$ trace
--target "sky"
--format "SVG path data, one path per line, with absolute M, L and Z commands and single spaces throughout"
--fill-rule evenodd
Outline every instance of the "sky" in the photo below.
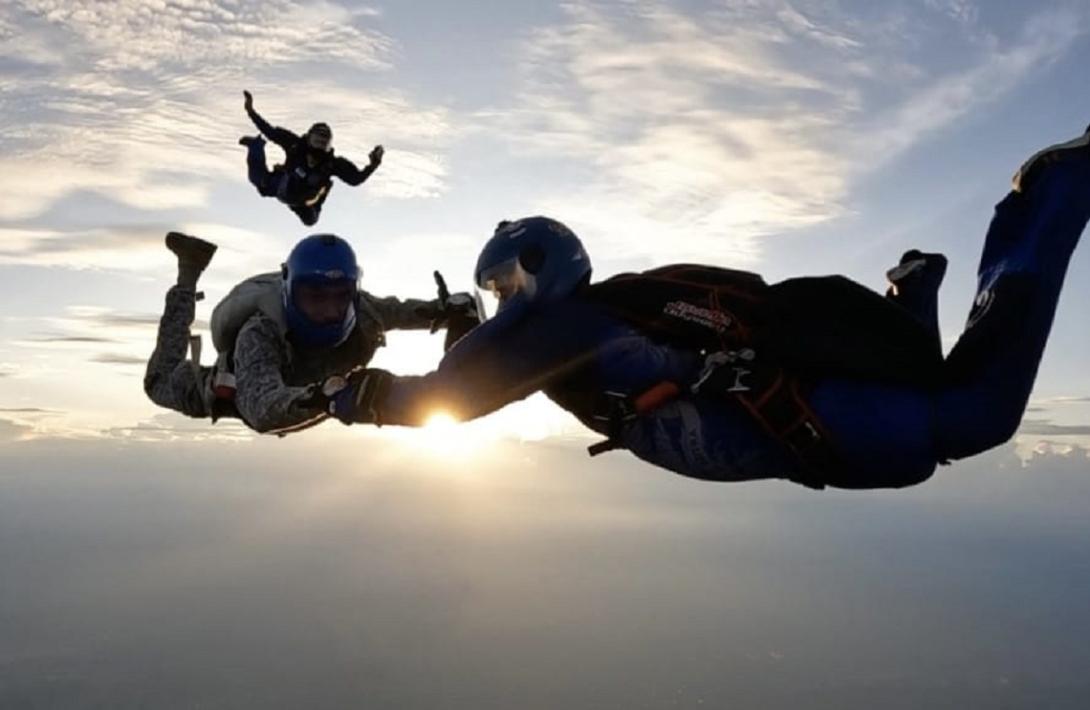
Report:
M 124 698 L 127 704 L 228 706 L 309 697 L 333 708 L 362 693 L 405 706 L 504 707 L 517 694 L 526 706 L 707 706 L 728 696 L 747 706 L 863 707 L 978 702 L 1061 707 L 1090 690 L 1076 668 L 1090 662 L 1074 631 L 1086 628 L 1090 430 L 1090 334 L 1078 304 L 1090 301 L 1090 255 L 1076 251 L 1030 407 L 1015 440 L 991 454 L 950 466 L 914 491 L 818 494 L 780 483 L 717 485 L 688 481 L 616 453 L 589 461 L 575 420 L 537 397 L 474 424 L 422 433 L 326 426 L 286 439 L 254 436 L 230 421 L 212 426 L 157 409 L 142 393 L 141 377 L 174 264 L 161 239 L 176 228 L 220 244 L 203 282 L 197 329 L 234 282 L 276 267 L 306 230 L 284 206 L 258 196 L 245 179 L 243 88 L 270 122 L 300 131 L 319 119 L 332 125 L 336 151 L 362 164 L 374 144 L 386 146 L 385 163 L 363 187 L 334 186 L 318 227 L 350 239 L 361 258 L 364 288 L 376 294 L 431 298 L 438 268 L 454 289 L 469 289 L 475 256 L 497 221 L 541 213 L 564 221 L 584 239 L 598 276 L 688 260 L 760 271 L 768 280 L 839 272 L 880 291 L 885 270 L 913 246 L 950 257 L 939 313 L 947 348 L 964 325 L 986 223 L 1019 164 L 1039 147 L 1076 136 L 1089 121 L 1090 4 L 1082 0 L 1013 3 L 964 0 L 788 0 L 394 3 L 180 0 L 175 2 L 0 0 L 0 570 L 0 688 L 0 702 L 74 704 L 78 698 Z M 373 363 L 400 372 L 426 372 L 442 355 L 438 337 L 396 332 Z

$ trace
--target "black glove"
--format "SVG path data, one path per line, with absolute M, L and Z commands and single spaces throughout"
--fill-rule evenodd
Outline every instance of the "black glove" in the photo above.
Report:
M 372 423 L 381 426 L 381 418 L 377 408 L 384 399 L 393 378 L 390 372 L 375 368 L 368 368 L 355 371 L 344 382 L 344 386 L 334 392 L 338 385 L 332 377 L 323 388 L 329 400 L 328 413 L 346 425 L 356 423 Z
M 481 322 L 476 301 L 471 294 L 464 292 L 450 294 L 446 282 L 439 271 L 435 271 L 433 275 L 438 289 L 438 311 L 431 324 L 431 333 L 435 332 L 442 327 L 446 327 L 447 331 L 444 342 L 444 351 L 448 350 L 460 339 Z
M 475 299 L 467 293 L 456 293 L 448 297 L 445 318 L 446 332 L 444 342 L 444 351 L 448 350 L 459 340 L 481 323 Z

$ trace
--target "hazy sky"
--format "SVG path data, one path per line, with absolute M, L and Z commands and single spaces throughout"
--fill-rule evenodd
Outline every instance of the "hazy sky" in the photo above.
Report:
M 744 706 L 897 707 L 933 706 L 959 698 L 1040 707 L 1087 695 L 1086 611 L 1090 427 L 1090 333 L 1079 305 L 1090 302 L 1090 254 L 1076 252 L 1029 413 L 1015 443 L 993 454 L 947 468 L 915 492 L 821 495 L 777 483 L 722 486 L 689 482 L 618 453 L 590 462 L 570 418 L 536 399 L 451 434 L 350 430 L 332 424 L 287 440 L 255 438 L 231 422 L 212 427 L 154 408 L 140 381 L 174 263 L 161 238 L 176 228 L 216 241 L 221 248 L 205 277 L 199 320 L 239 278 L 276 268 L 305 229 L 282 204 L 259 197 L 247 181 L 239 136 L 254 132 L 241 106 L 244 87 L 270 122 L 301 131 L 318 119 L 333 126 L 335 149 L 362 164 L 373 144 L 387 147 L 384 165 L 362 188 L 334 187 L 318 227 L 350 238 L 362 259 L 365 288 L 381 295 L 432 297 L 434 268 L 464 290 L 478 249 L 499 219 L 547 213 L 583 235 L 599 275 L 683 260 L 750 268 L 773 280 L 808 273 L 844 273 L 876 289 L 905 248 L 945 251 L 951 261 L 940 312 L 947 346 L 965 322 L 985 227 L 1016 166 L 1039 146 L 1076 136 L 1090 121 L 1090 3 L 1080 0 L 1019 3 L 960 0 L 721 0 L 717 2 L 400 2 L 0 0 L 0 563 L 0 700 L 123 696 L 134 704 L 253 702 L 319 696 L 331 706 L 361 692 L 427 707 L 696 706 L 699 691 L 713 708 L 731 693 Z M 374 363 L 404 372 L 427 370 L 441 355 L 436 337 L 396 334 Z M 305 685 L 286 682 L 296 663 Z

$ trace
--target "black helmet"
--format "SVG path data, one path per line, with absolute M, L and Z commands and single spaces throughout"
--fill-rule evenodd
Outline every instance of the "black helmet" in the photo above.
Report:
M 328 124 L 323 122 L 319 122 L 312 125 L 308 130 L 305 137 L 309 147 L 320 152 L 328 152 L 331 150 L 332 132 Z

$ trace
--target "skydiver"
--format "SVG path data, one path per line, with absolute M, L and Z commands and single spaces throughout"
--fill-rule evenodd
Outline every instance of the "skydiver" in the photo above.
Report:
M 197 418 L 238 417 L 257 432 L 285 433 L 310 426 L 323 418 L 308 403 L 314 394 L 309 383 L 368 364 L 389 330 L 436 328 L 447 324 L 447 346 L 476 323 L 475 305 L 469 294 L 455 294 L 441 300 L 379 298 L 357 287 L 361 271 L 349 242 L 329 233 L 304 237 L 292 250 L 280 272 L 262 274 L 241 282 L 216 306 L 211 319 L 212 338 L 219 355 L 214 367 L 200 367 L 199 347 L 191 360 L 187 360 L 196 303 L 198 279 L 216 252 L 215 244 L 173 231 L 166 236 L 166 246 L 178 257 L 178 281 L 167 293 L 155 349 L 147 365 L 144 386 L 149 398 L 160 406 Z
M 918 484 L 931 476 L 937 464 L 977 454 L 1009 440 L 1020 424 L 1052 323 L 1068 262 L 1090 216 L 1090 128 L 1080 138 L 1039 151 L 1016 172 L 1012 190 L 997 206 L 986 237 L 978 272 L 978 288 L 965 331 L 945 359 L 938 344 L 934 302 L 946 259 L 912 250 L 889 275 L 893 284 L 887 300 L 841 277 L 790 280 L 764 288 L 757 275 L 723 271 L 730 288 L 710 288 L 700 280 L 718 276 L 712 267 L 676 267 L 590 284 L 591 263 L 579 239 L 561 223 L 540 216 L 501 224 L 481 252 L 475 271 L 476 285 L 497 295 L 498 311 L 448 351 L 435 371 L 422 376 L 397 376 L 379 369 L 363 369 L 327 402 L 330 413 L 345 423 L 418 426 L 437 409 L 463 420 L 476 418 L 539 390 L 607 439 L 597 450 L 624 448 L 643 460 L 690 477 L 720 481 L 784 478 L 814 488 L 896 488 Z M 858 323 L 868 311 L 899 325 L 883 334 L 843 332 L 840 322 Z M 848 295 L 832 314 L 792 296 L 838 291 Z M 838 355 L 820 341 L 831 333 L 854 341 Z
M 244 105 L 246 112 L 260 132 L 259 136 L 243 136 L 238 142 L 247 148 L 248 178 L 261 196 L 276 197 L 298 215 L 304 225 L 311 226 L 317 223 L 322 206 L 332 187 L 332 176 L 352 186 L 360 185 L 369 178 L 382 162 L 384 151 L 382 145 L 376 145 L 369 154 L 369 164 L 361 170 L 347 158 L 335 155 L 331 144 L 332 132 L 327 123 L 315 123 L 301 136 L 281 127 L 273 127 L 253 109 L 253 97 L 249 91 L 244 91 Z M 266 136 L 285 151 L 285 162 L 268 169 L 265 153 Z

